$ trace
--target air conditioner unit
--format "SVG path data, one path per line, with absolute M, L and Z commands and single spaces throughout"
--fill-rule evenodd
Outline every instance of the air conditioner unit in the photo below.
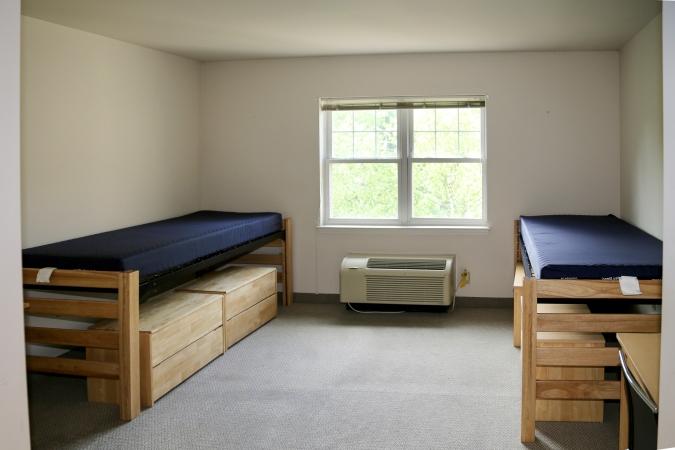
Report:
M 401 256 L 349 255 L 342 260 L 340 280 L 340 303 L 406 304 L 411 305 L 450 305 L 454 303 L 455 289 L 455 274 L 454 255 L 436 256 Z

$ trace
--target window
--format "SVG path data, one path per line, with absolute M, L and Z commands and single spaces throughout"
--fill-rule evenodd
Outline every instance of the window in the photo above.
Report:
M 485 99 L 481 97 L 465 98 L 420 99 L 404 98 L 382 100 L 364 99 L 321 99 L 322 126 L 321 175 L 322 196 L 321 213 L 322 225 L 486 225 L 486 198 Z

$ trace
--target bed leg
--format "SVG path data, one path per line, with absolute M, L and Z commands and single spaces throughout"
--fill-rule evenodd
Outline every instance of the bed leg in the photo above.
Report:
M 292 248 L 292 223 L 290 218 L 285 218 L 283 224 L 285 234 L 282 249 L 282 260 L 283 264 L 282 268 L 283 274 L 283 300 L 284 306 L 290 306 L 293 302 L 293 281 Z
M 139 352 L 139 275 L 138 271 L 119 273 L 118 290 L 118 313 L 119 335 L 119 387 L 118 391 L 120 412 L 120 419 L 127 421 L 132 420 L 140 414 L 140 385 Z
M 522 288 L 518 287 L 514 287 L 513 292 L 513 346 L 517 348 L 521 347 L 521 325 L 522 303 Z
M 523 296 L 522 300 L 523 304 L 522 317 L 522 349 L 521 353 L 522 363 L 522 391 L 521 414 L 521 442 L 526 443 L 535 441 L 536 395 L 536 351 L 537 339 L 536 326 L 537 303 L 536 281 L 530 278 L 526 278 L 523 282 Z

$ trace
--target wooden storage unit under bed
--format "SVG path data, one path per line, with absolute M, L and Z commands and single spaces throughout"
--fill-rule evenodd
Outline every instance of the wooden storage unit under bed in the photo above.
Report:
M 515 265 L 514 296 L 514 344 L 521 344 L 522 359 L 521 442 L 535 442 L 536 399 L 559 400 L 621 400 L 619 448 L 624 450 L 627 445 L 627 415 L 623 381 L 595 380 L 542 380 L 537 377 L 537 369 L 543 367 L 578 367 L 599 368 L 619 366 L 618 347 L 576 348 L 565 347 L 543 348 L 538 345 L 537 332 L 575 332 L 598 333 L 635 332 L 659 333 L 660 327 L 660 314 L 607 314 L 603 313 L 555 314 L 537 312 L 539 300 L 555 299 L 556 303 L 578 303 L 590 300 L 632 303 L 649 301 L 657 303 L 661 302 L 661 280 L 640 280 L 641 295 L 623 296 L 618 280 L 590 279 L 538 279 L 523 271 L 520 247 L 520 221 L 514 221 L 514 261 Z

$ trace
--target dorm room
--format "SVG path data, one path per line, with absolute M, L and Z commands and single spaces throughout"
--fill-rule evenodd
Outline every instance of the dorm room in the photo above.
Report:
M 673 249 L 675 173 L 672 136 L 675 48 L 675 2 L 648 0 L 407 2 L 200 1 L 7 0 L 0 5 L 0 143 L 0 196 L 7 212 L 0 217 L 3 365 L 0 381 L 2 448 L 464 449 L 654 449 L 675 445 L 675 390 L 673 386 Z

